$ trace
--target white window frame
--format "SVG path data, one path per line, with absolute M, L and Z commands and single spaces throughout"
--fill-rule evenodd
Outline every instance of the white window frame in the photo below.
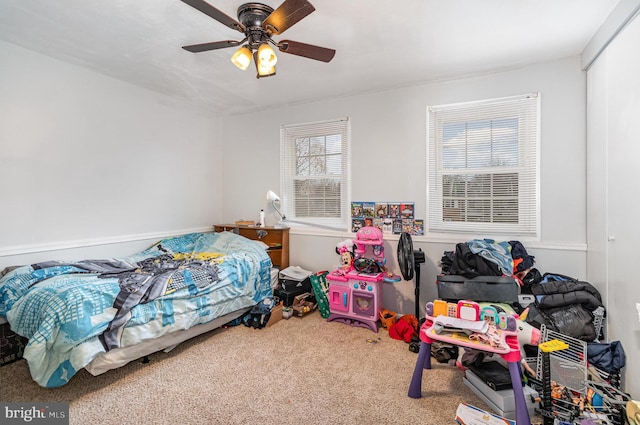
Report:
M 338 119 L 298 124 L 285 125 L 281 126 L 280 143 L 280 163 L 281 175 L 280 184 L 282 212 L 286 218 L 283 223 L 290 225 L 292 223 L 327 228 L 331 230 L 347 231 L 350 227 L 351 178 L 350 139 L 350 119 L 348 117 Z M 340 139 L 340 173 L 299 177 L 297 170 L 296 141 L 307 138 L 321 138 L 338 135 Z M 296 209 L 295 182 L 302 180 L 313 180 L 316 179 L 333 180 L 339 184 L 340 189 L 337 216 L 297 216 Z
M 540 232 L 539 181 L 540 93 L 531 93 L 523 95 L 479 101 L 427 107 L 427 222 L 424 227 L 427 234 L 444 236 L 449 235 L 464 234 L 482 237 L 510 237 L 531 240 L 539 240 Z M 444 212 L 443 176 L 448 175 L 472 176 L 477 175 L 489 176 L 504 173 L 518 173 L 517 198 L 517 222 L 471 222 L 467 213 L 461 214 L 461 220 L 446 220 Z M 486 121 L 512 119 L 517 120 L 517 163 L 509 166 L 484 166 L 473 168 L 467 165 L 456 169 L 452 167 L 445 169 L 443 157 L 445 132 L 445 125 L 466 125 Z M 489 142 L 495 140 L 492 132 L 487 138 L 475 138 L 473 142 L 483 141 L 485 145 L 489 144 L 493 153 L 497 152 Z M 500 198 L 489 196 L 484 198 L 492 205 Z M 466 205 L 479 198 L 469 197 L 461 204 Z M 468 153 L 471 147 L 465 145 L 465 157 L 471 158 Z M 492 209 L 490 215 L 494 220 L 497 216 Z M 495 188 L 491 183 L 492 193 Z

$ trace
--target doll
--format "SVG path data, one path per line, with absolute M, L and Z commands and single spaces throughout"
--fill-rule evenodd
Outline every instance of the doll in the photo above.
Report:
M 336 253 L 340 255 L 341 262 L 340 269 L 343 273 L 348 273 L 353 268 L 354 254 L 354 250 L 355 246 L 352 240 L 346 240 L 337 244 L 336 249 Z

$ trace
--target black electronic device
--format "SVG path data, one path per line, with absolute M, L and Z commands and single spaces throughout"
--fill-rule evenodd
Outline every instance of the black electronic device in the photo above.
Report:
M 411 235 L 404 231 L 400 236 L 397 249 L 397 253 L 398 261 L 401 273 L 404 279 L 409 281 L 415 278 L 415 314 L 416 318 L 420 318 L 419 310 L 420 294 L 420 264 L 425 263 L 425 254 L 421 249 L 417 250 L 414 250 Z

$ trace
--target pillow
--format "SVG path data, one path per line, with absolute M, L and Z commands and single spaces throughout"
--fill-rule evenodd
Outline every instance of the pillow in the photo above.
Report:
M 21 266 L 10 266 L 5 268 L 1 271 L 0 272 L 0 277 L 2 277 L 4 276 L 13 270 Z

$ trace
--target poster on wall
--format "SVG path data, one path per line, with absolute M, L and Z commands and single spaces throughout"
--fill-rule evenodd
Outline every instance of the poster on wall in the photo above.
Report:
M 352 218 L 352 227 L 351 231 L 355 233 L 359 231 L 361 228 L 365 226 L 364 219 L 365 218 Z
M 424 234 L 424 220 L 422 219 L 414 219 L 413 227 L 412 230 L 411 234 L 414 235 L 419 236 L 423 236 Z
M 351 205 L 351 214 L 352 218 L 359 218 L 363 217 L 363 207 L 362 202 L 352 202 Z
M 398 218 L 399 218 L 400 214 L 400 204 L 398 203 L 389 203 L 388 206 L 388 217 L 393 219 Z
M 375 217 L 380 219 L 384 218 L 388 216 L 388 208 L 387 203 L 375 203 Z
M 366 218 L 371 218 L 375 217 L 375 203 L 373 202 L 364 202 L 362 203 L 363 207 L 363 216 Z
M 351 203 L 351 231 L 356 232 L 366 226 L 374 226 L 378 228 L 385 234 L 399 234 L 406 232 L 412 235 L 419 236 L 424 235 L 424 219 L 415 219 L 415 203 L 411 202 L 377 202 L 369 201 L 363 202 L 357 201 Z
M 414 217 L 414 204 L 412 203 L 404 203 L 400 204 L 400 217 L 404 219 L 413 219 Z

